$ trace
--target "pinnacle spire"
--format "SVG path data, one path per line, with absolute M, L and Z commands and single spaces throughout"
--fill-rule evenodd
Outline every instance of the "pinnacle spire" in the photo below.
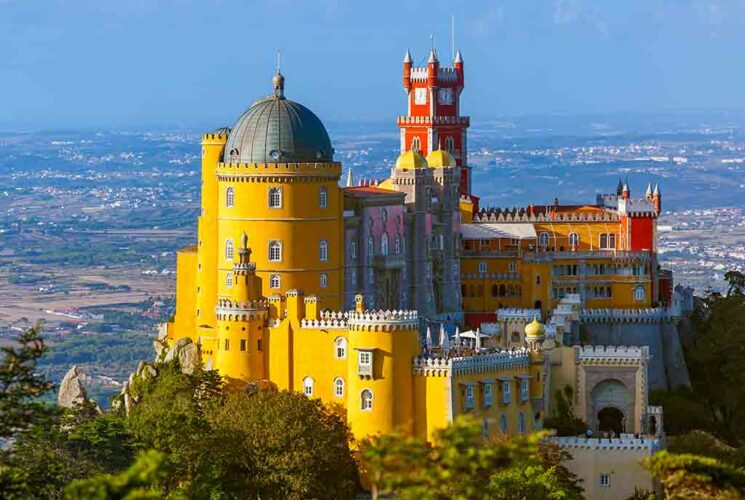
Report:
M 646 194 L 647 196 L 651 196 L 652 194 L 652 188 L 651 183 L 648 183 L 648 186 L 646 190 Z
M 347 174 L 346 187 L 353 187 L 353 176 L 351 167 L 349 167 L 348 170 Z
M 428 63 L 434 63 L 439 62 L 437 56 L 436 51 L 433 46 L 430 52 Z
M 658 184 L 655 184 L 653 194 L 653 196 L 660 196 L 661 194 Z
M 463 63 L 462 55 L 460 50 L 457 50 L 454 60 L 454 63 Z
M 409 50 L 407 48 L 403 62 L 404 63 L 412 63 L 412 58 Z

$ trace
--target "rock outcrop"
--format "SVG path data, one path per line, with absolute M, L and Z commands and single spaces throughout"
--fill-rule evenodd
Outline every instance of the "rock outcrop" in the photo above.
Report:
M 85 388 L 82 382 L 85 378 L 85 374 L 74 364 L 64 377 L 60 385 L 58 395 L 58 406 L 65 408 L 71 408 L 77 405 L 81 405 L 89 402 Z

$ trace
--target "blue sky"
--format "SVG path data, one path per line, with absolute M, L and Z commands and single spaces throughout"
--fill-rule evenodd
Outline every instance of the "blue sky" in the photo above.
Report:
M 326 120 L 387 120 L 404 110 L 400 60 L 408 47 L 418 63 L 426 57 L 432 34 L 442 59 L 449 58 L 450 15 L 455 14 L 456 43 L 465 56 L 467 87 L 463 99 L 466 112 L 475 117 L 550 113 L 590 113 L 745 108 L 745 0 L 558 0 L 472 1 L 416 0 L 399 1 L 285 0 L 258 1 L 241 0 L 0 0 L 0 129 L 114 126 L 180 125 L 189 128 L 228 124 L 254 99 L 269 92 L 276 48 L 281 50 L 288 96 L 305 104 Z

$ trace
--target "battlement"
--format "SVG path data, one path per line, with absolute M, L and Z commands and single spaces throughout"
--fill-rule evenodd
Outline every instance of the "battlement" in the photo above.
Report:
M 496 311 L 498 320 L 523 320 L 532 321 L 533 319 L 542 317 L 540 309 L 520 308 L 501 308 Z
M 256 269 L 256 263 L 252 262 L 241 263 L 237 262 L 234 265 L 234 271 L 237 275 L 254 274 Z
M 245 179 L 254 179 L 258 177 L 265 177 L 273 182 L 290 182 L 305 177 L 317 177 L 339 179 L 342 167 L 340 162 L 276 163 L 243 163 L 221 162 L 217 164 L 216 174 L 220 180 L 228 180 L 239 181 Z
M 545 212 L 531 213 L 525 207 L 515 207 L 511 208 L 485 208 L 474 214 L 473 223 L 486 222 L 617 222 L 619 218 L 617 213 L 606 210 L 595 212 L 584 212 L 554 213 L 549 210 Z
M 647 361 L 649 354 L 649 348 L 646 346 L 605 346 L 596 345 L 592 346 L 575 346 L 575 358 L 581 363 L 588 363 L 586 362 L 599 363 L 628 364 L 639 364 Z
M 457 82 L 459 77 L 457 70 L 453 67 L 439 67 L 437 73 L 436 77 L 438 81 L 447 82 Z M 428 67 L 425 66 L 421 67 L 412 67 L 410 73 L 410 78 L 412 82 L 424 83 L 428 83 Z
M 222 131 L 202 134 L 202 143 L 209 142 L 215 142 L 224 144 L 227 140 L 228 135 L 230 131 L 228 128 Z
M 675 318 L 671 311 L 661 308 L 621 309 L 605 308 L 607 309 L 583 309 L 580 314 L 581 321 L 588 323 L 660 323 L 674 320 Z
M 488 279 L 507 280 L 519 280 L 520 276 L 519 273 L 461 273 L 461 279 L 480 279 L 484 278 Z
M 484 354 L 452 358 L 452 366 L 453 374 L 457 375 L 477 373 L 486 373 L 497 370 L 503 370 L 521 366 L 528 366 L 530 362 L 530 351 L 525 348 L 520 348 L 515 350 L 508 350 L 500 351 Z
M 651 453 L 655 452 L 661 449 L 661 439 L 640 437 L 600 438 L 572 437 L 551 437 L 546 440 L 563 448 L 586 449 L 590 450 L 594 449 L 628 451 L 643 451 Z
M 259 300 L 241 303 L 235 302 L 228 299 L 219 299 L 215 310 L 217 319 L 229 321 L 242 321 L 251 320 L 259 318 L 266 318 L 268 311 L 268 302 L 264 300 Z
M 393 331 L 418 329 L 419 321 L 417 311 L 409 310 L 396 310 L 392 311 L 386 310 L 381 310 L 377 311 L 365 311 L 359 312 L 353 311 L 348 313 L 348 323 L 350 330 L 375 331 Z
M 413 359 L 413 367 L 415 375 L 426 376 L 449 376 L 452 370 L 453 362 L 453 358 L 439 357 L 431 357 L 419 356 Z
M 655 208 L 653 201 L 645 198 L 639 199 L 630 199 L 626 200 L 622 199 L 618 200 L 618 209 L 619 213 L 632 217 L 657 217 L 658 214 Z
M 423 125 L 427 126 L 434 125 L 461 125 L 470 126 L 470 117 L 458 116 L 436 116 L 432 117 L 428 116 L 414 116 L 402 115 L 398 117 L 397 122 L 399 126 L 414 125 Z
M 301 320 L 301 328 L 310 329 L 348 329 L 348 325 L 346 319 L 329 319 L 323 318 L 321 319 L 305 319 Z

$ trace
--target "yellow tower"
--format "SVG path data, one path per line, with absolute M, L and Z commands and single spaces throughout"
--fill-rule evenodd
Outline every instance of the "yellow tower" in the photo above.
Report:
M 223 376 L 243 381 L 265 378 L 264 362 L 263 333 L 268 315 L 268 303 L 261 299 L 261 280 L 255 274 L 255 264 L 250 261 L 251 251 L 248 247 L 248 239 L 245 233 L 241 239 L 241 246 L 238 251 L 239 259 L 233 266 L 231 289 L 231 297 L 219 300 L 216 308 L 217 324 L 217 333 L 213 357 L 215 365 Z
M 214 277 L 217 281 L 217 298 L 226 299 L 232 296 L 233 260 L 239 238 L 246 233 L 252 250 L 257 274 L 262 280 L 263 295 L 267 297 L 295 289 L 318 296 L 324 308 L 336 309 L 340 307 L 343 288 L 342 278 L 343 246 L 342 192 L 338 185 L 342 164 L 333 161 L 333 151 L 327 132 L 321 121 L 308 108 L 284 98 L 284 78 L 278 72 L 274 79 L 274 93 L 252 104 L 236 123 L 227 139 L 223 161 L 216 165 L 217 191 L 217 251 Z

